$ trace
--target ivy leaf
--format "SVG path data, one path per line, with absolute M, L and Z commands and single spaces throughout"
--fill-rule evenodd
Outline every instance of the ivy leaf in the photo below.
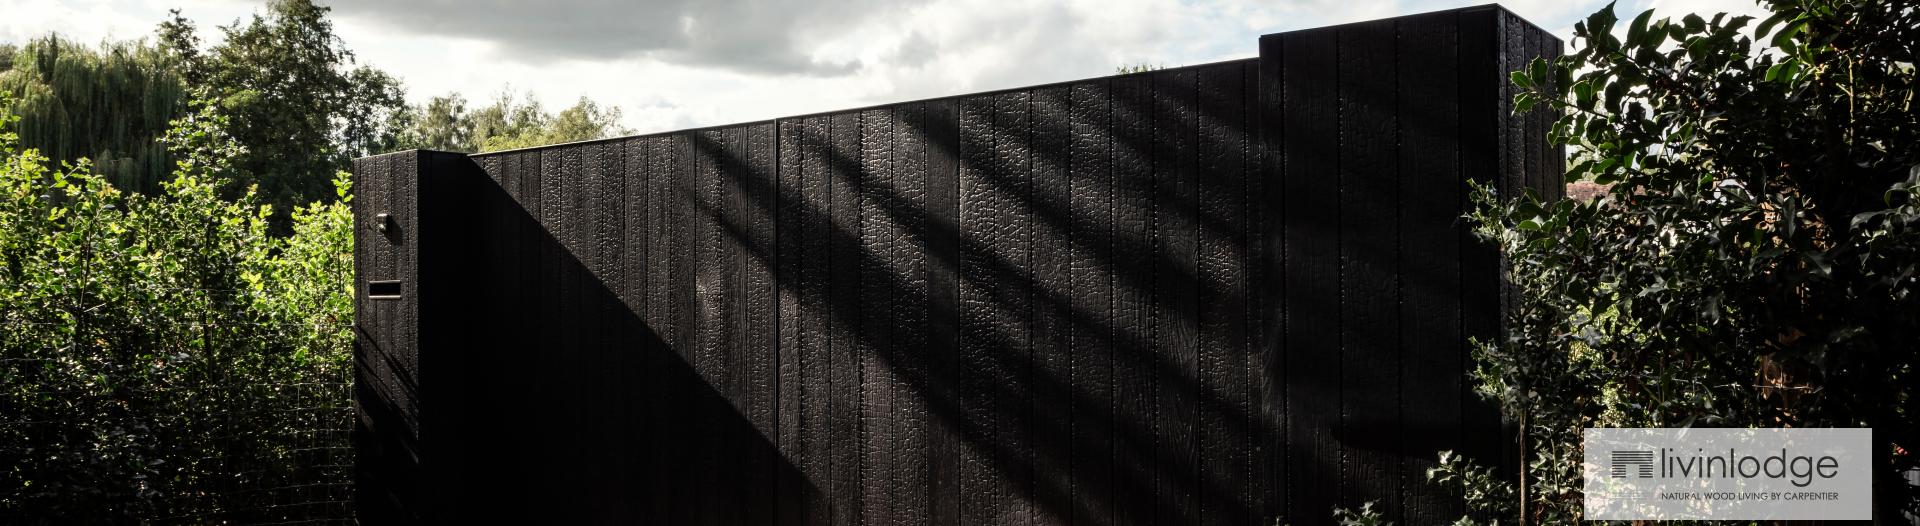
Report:
M 1522 88 L 1530 88 L 1533 86 L 1531 81 L 1526 72 L 1520 71 L 1514 71 L 1509 74 L 1510 80 L 1515 86 Z
M 1804 19 L 1799 19 L 1790 23 L 1773 36 L 1771 43 L 1776 47 L 1790 50 L 1793 46 L 1793 39 L 1808 26 L 1808 21 Z
M 1647 36 L 1649 22 L 1654 12 L 1651 8 L 1644 11 L 1631 22 L 1626 37 L 1626 46 L 1631 47 L 1640 47 Z

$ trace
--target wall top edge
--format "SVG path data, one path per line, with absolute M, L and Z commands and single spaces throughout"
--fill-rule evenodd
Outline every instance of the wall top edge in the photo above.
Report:
M 1262 35 L 1260 39 L 1276 38 L 1291 34 L 1310 33 L 1381 22 L 1449 14 L 1466 14 L 1484 12 L 1501 15 L 1515 19 L 1557 42 L 1561 40 L 1550 31 L 1527 19 L 1498 3 L 1489 3 L 1480 5 L 1455 8 L 1375 19 L 1271 33 Z

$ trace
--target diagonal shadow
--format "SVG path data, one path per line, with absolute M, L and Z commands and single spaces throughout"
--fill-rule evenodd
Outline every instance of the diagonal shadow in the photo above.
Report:
M 816 492 L 757 427 L 642 319 L 567 246 L 502 187 L 519 181 L 494 181 L 475 168 L 466 188 L 474 197 L 463 213 L 476 241 L 466 257 L 453 257 L 484 291 L 468 304 L 457 348 L 447 348 L 433 368 L 434 397 L 422 403 L 437 419 L 429 430 L 436 449 L 428 460 L 446 474 L 428 485 L 440 498 L 435 520 L 450 523 L 771 523 L 778 489 L 803 494 Z M 739 482 L 745 480 L 789 481 L 755 488 Z M 741 459 L 721 464 L 703 461 L 724 456 Z

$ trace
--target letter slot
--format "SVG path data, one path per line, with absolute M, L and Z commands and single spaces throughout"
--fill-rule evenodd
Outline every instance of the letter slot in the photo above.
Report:
M 369 299 L 380 300 L 393 300 L 402 298 L 403 286 L 403 282 L 399 280 L 386 280 L 384 281 L 369 281 L 367 285 L 367 295 Z

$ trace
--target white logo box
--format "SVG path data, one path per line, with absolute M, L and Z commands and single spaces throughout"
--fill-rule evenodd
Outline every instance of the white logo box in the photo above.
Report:
M 1872 429 L 1594 428 L 1586 430 L 1583 470 L 1585 518 L 1591 520 L 1871 520 Z

